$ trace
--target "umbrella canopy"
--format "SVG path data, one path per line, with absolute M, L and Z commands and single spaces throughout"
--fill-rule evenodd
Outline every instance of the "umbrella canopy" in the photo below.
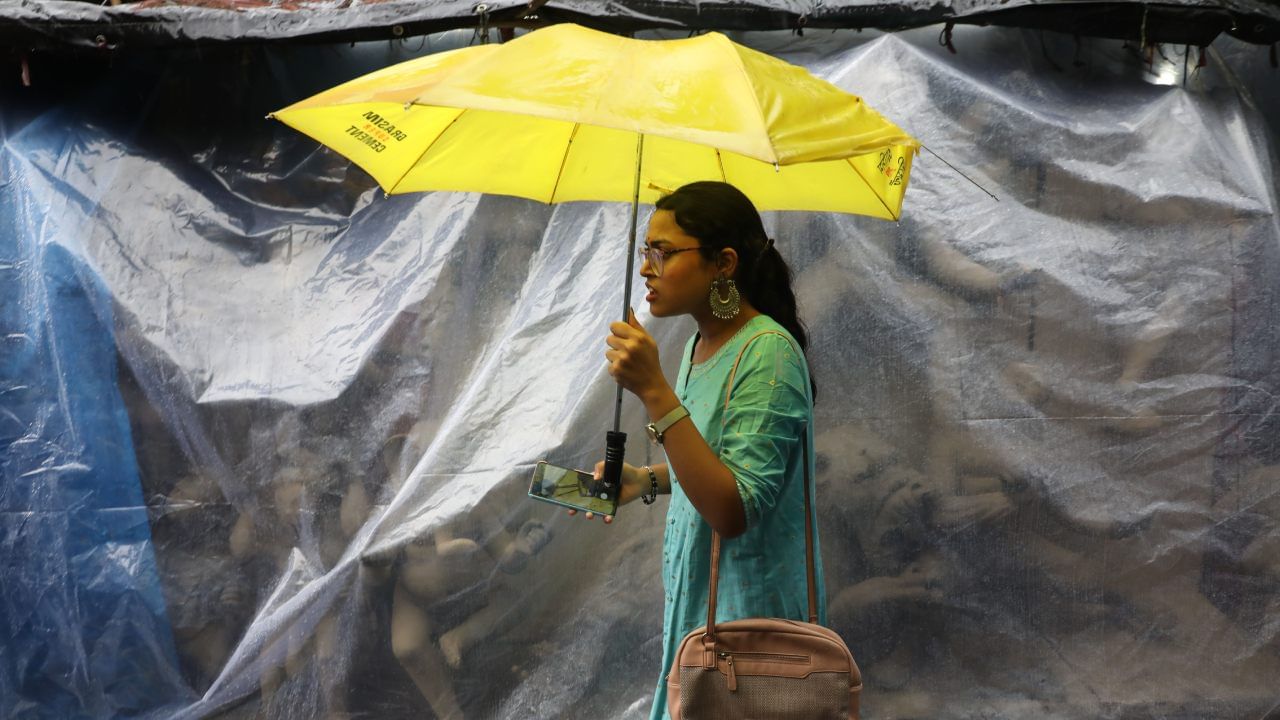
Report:
M 835 211 L 898 219 L 917 141 L 854 96 L 796 66 L 742 46 L 716 32 L 681 40 L 639 41 L 571 25 L 555 25 L 498 45 L 481 45 L 423 57 L 374 72 L 280 110 L 271 115 L 342 154 L 370 173 L 388 193 L 447 190 L 508 194 L 552 203 L 570 201 L 633 201 L 639 172 L 639 201 L 652 203 L 659 195 L 694 180 L 724 180 L 742 189 L 761 210 Z

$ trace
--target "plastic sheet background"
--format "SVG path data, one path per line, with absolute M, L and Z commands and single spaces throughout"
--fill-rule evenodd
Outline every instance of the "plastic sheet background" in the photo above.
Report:
M 261 116 L 302 96 L 413 53 L 410 45 L 258 50 L 116 67 L 40 102 L 7 99 L 0 205 L 0 559 L 0 717 L 644 718 L 660 668 L 662 503 L 627 507 L 611 527 L 575 520 L 523 496 L 536 460 L 588 467 L 601 455 L 614 392 L 601 360 L 607 323 L 619 314 L 628 208 L 611 205 L 544 206 L 507 197 L 435 194 L 386 198 L 359 169 Z M 1263 717 L 1280 705 L 1280 458 L 1278 413 L 1280 250 L 1273 140 L 1238 81 L 1211 64 L 1178 88 L 1143 84 L 1121 43 L 1086 42 L 1007 30 L 956 29 L 957 56 L 936 46 L 935 32 L 744 37 L 857 93 L 1001 198 L 996 203 L 927 153 L 919 157 L 901 223 L 810 213 L 769 214 L 765 221 L 795 270 L 817 383 L 820 516 L 833 622 L 866 673 L 866 717 Z M 636 302 L 673 372 L 689 323 L 650 318 Z M 623 405 L 631 462 L 651 460 L 637 403 Z

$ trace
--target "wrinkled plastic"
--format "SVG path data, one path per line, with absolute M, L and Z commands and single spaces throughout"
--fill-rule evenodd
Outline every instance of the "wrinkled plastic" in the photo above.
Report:
M 1082 36 L 1120 38 L 1134 41 L 1207 45 L 1224 33 L 1248 42 L 1270 44 L 1280 38 L 1280 9 L 1266 0 L 1223 0 L 1217 3 L 1181 0 L 1151 4 L 1128 0 L 1083 3 L 1024 0 L 623 0 L 603 4 L 592 0 L 553 0 L 540 10 L 540 16 L 590 24 L 599 23 L 623 30 L 666 28 L 757 30 L 763 28 L 787 28 L 800 34 L 828 28 L 897 30 L 944 23 L 1009 26 L 1042 29 Z
M 224 57 L 117 68 L 5 137 L 0 229 L 0 504 L 0 717 L 646 718 L 659 663 L 662 590 L 659 575 L 664 504 L 627 506 L 611 526 L 570 517 L 524 496 L 536 460 L 589 468 L 602 454 L 615 392 L 602 363 L 606 325 L 618 315 L 629 208 L 444 193 L 385 197 L 362 171 L 263 114 L 370 68 L 367 48 L 247 52 L 234 74 Z M 831 620 L 863 667 L 866 717 L 1262 717 L 1280 701 L 1278 372 L 1280 251 L 1274 147 L 1257 112 L 1212 64 L 1179 86 L 1149 86 L 1121 45 L 980 29 L 956 32 L 957 56 L 936 45 L 936 34 L 755 36 L 747 40 L 857 92 L 923 142 L 900 223 L 818 213 L 770 213 L 766 224 L 795 271 L 816 382 L 819 509 Z M 637 307 L 673 371 L 689 322 L 654 319 Z M 640 407 L 630 398 L 623 408 L 631 463 L 661 460 L 644 439 Z M 1000 198 L 993 200 L 937 159 L 940 155 Z
M 527 0 L 490 0 L 482 4 L 467 0 L 388 0 L 354 3 L 344 0 L 306 0 L 296 3 L 247 2 L 240 0 L 144 0 L 106 4 L 68 0 L 6 0 L 0 4 L 0 37 L 18 47 L 51 46 L 109 49 L 183 45 L 215 42 L 250 43 L 307 39 L 328 41 L 386 39 L 464 28 L 479 28 L 493 14 L 524 15 L 528 8 Z
M 1035 0 L 671 0 L 556 0 L 534 3 L 523 0 L 380 0 L 373 2 L 327 0 L 275 3 L 240 0 L 136 0 L 108 4 L 71 0 L 0 0 L 0 40 L 21 48 L 50 46 L 110 49 L 186 45 L 193 43 L 292 42 L 302 38 L 335 42 L 407 37 L 467 27 L 483 38 L 494 25 L 527 27 L 543 23 L 574 22 L 626 33 L 656 29 L 727 30 L 856 28 L 895 30 L 950 23 L 1038 28 L 1088 37 L 1106 37 L 1148 42 L 1207 45 L 1224 33 L 1263 46 L 1280 40 L 1280 9 L 1268 0 L 1166 0 L 1157 4 L 1128 0 L 1082 3 Z

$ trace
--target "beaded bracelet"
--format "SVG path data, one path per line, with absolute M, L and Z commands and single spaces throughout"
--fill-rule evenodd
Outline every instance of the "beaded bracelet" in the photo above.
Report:
M 641 468 L 647 472 L 650 480 L 650 490 L 649 494 L 641 494 L 641 499 L 645 505 L 653 504 L 656 500 L 658 492 L 658 483 L 655 471 L 649 466 L 645 466 Z

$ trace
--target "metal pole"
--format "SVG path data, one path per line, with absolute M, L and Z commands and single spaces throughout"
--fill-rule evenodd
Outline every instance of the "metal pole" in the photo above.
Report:
M 641 162 L 643 151 L 643 134 L 638 134 L 637 159 L 634 181 L 633 198 L 631 209 L 630 228 L 628 239 L 627 266 L 624 289 L 624 298 L 622 312 L 622 322 L 628 322 L 631 309 L 630 300 L 632 289 L 636 255 L 636 239 L 638 216 L 638 199 L 641 175 Z M 613 429 L 616 433 L 620 428 L 620 423 L 623 395 L 623 388 L 618 386 L 615 407 Z
M 605 466 L 602 480 L 605 488 L 613 492 L 613 497 L 617 497 L 625 449 L 626 434 L 620 431 L 623 389 L 620 384 L 617 388 L 614 412 L 613 430 L 607 433 L 605 457 Z M 638 203 L 643 153 L 643 134 L 637 134 L 637 157 L 634 181 L 633 198 L 628 241 L 627 259 L 622 317 L 624 323 L 629 320 L 631 307 L 630 302 L 635 266 L 638 213 Z

